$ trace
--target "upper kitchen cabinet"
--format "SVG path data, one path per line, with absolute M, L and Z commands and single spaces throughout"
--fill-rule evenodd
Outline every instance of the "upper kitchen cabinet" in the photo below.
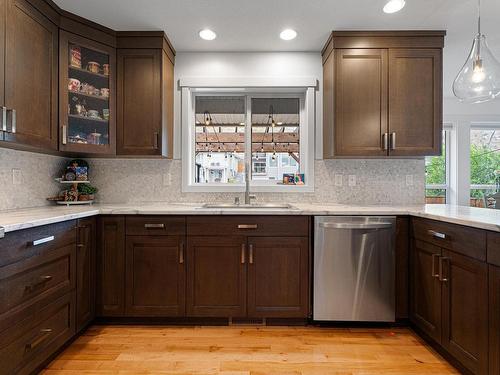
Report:
M 323 51 L 323 85 L 324 95 L 323 106 L 323 152 L 325 158 L 346 157 L 423 156 L 440 154 L 442 126 L 442 51 L 444 44 L 445 31 L 407 31 L 375 32 L 347 31 L 345 32 L 333 32 Z
M 109 46 L 66 31 L 60 31 L 60 49 L 59 60 L 60 68 L 59 107 L 60 129 L 60 150 L 94 154 L 114 154 L 116 146 L 115 103 L 116 94 L 115 87 L 115 49 Z
M 2 106 L 1 117 L 2 139 L 15 147 L 26 148 L 34 150 L 57 150 L 57 100 L 58 90 L 57 86 L 58 78 L 58 31 L 57 20 L 51 20 L 25 0 L 1 0 L 0 5 L 0 24 L 2 25 L 0 33 L 0 102 Z
M 173 153 L 173 99 L 174 85 L 173 70 L 175 53 L 164 32 L 119 32 L 117 36 L 117 84 L 118 92 L 117 115 L 117 155 L 132 156 L 154 156 L 171 158 Z

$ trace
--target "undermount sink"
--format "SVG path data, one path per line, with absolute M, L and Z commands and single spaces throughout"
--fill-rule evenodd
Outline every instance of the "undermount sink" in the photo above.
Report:
M 205 208 L 228 209 L 298 209 L 290 204 L 270 203 L 262 203 L 244 204 L 226 203 L 222 203 L 208 204 L 208 203 L 201 206 L 201 208 Z

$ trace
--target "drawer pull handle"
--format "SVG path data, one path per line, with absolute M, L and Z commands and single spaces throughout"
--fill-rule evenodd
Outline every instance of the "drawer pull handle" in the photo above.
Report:
M 161 223 L 156 223 L 158 224 L 144 224 L 144 228 L 149 229 L 161 229 L 165 228 L 165 224 Z
M 253 244 L 249 244 L 249 264 L 253 264 L 254 262 L 254 257 Z
M 245 260 L 246 256 L 245 255 L 246 250 L 246 246 L 247 245 L 243 244 L 241 246 L 241 264 L 245 264 Z
M 238 227 L 238 229 L 257 229 L 258 227 L 258 225 L 256 224 L 239 224 Z
M 34 283 L 27 286 L 26 287 L 27 290 L 31 291 L 44 284 L 50 281 L 53 277 L 49 275 L 45 276 L 41 276 L 39 281 Z
M 432 236 L 436 238 L 443 239 L 447 239 L 448 236 L 446 234 L 439 232 L 437 232 L 433 230 L 428 230 L 428 233 Z
M 51 334 L 53 330 L 49 328 L 44 328 L 46 329 L 41 329 L 38 336 L 30 343 L 26 344 L 26 351 L 29 351 L 34 349 L 38 346 L 44 341 L 45 341 L 47 337 Z
M 184 263 L 184 244 L 182 243 L 180 244 L 179 253 L 179 263 L 182 264 Z
M 85 244 L 77 244 L 77 246 L 76 244 L 77 248 L 81 248 L 85 247 Z
M 445 257 L 441 257 L 439 260 L 439 281 L 444 282 L 445 282 L 449 281 L 448 276 L 447 274 L 445 277 L 443 270 L 444 272 L 444 265 L 443 267 L 444 262 L 447 262 L 449 266 L 449 258 Z
M 45 243 L 53 241 L 56 238 L 53 236 L 50 236 L 43 238 L 29 242 L 29 245 L 33 246 L 37 246 Z

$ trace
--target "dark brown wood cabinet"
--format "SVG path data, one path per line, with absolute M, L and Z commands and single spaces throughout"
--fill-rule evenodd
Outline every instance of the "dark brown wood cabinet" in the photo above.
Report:
M 4 0 L 0 3 L 4 6 L 0 12 L 0 17 L 5 17 L 0 23 L 5 23 L 5 33 L 0 33 L 3 56 L 0 76 L 2 105 L 6 108 L 6 116 L 0 113 L 1 126 L 3 130 L 3 140 L 14 145 L 40 151 L 57 151 L 58 65 L 58 26 L 52 22 L 25 0 Z
M 96 275 L 96 219 L 93 217 L 78 220 L 77 227 L 76 262 L 76 328 L 78 332 L 83 329 L 95 318 Z
M 439 280 L 438 262 L 442 252 L 439 247 L 420 241 L 416 240 L 412 242 L 410 260 L 410 319 L 416 326 L 430 337 L 438 342 L 441 340 L 442 325 L 441 320 L 442 291 L 441 284 Z
M 445 31 L 396 31 L 392 32 L 380 31 L 368 32 L 342 31 L 332 33 L 323 51 L 323 86 L 324 90 L 323 115 L 323 153 L 325 158 L 342 157 L 369 157 L 437 155 L 441 152 L 442 112 L 442 53 Z
M 488 270 L 489 274 L 489 353 L 489 374 L 493 375 L 500 374 L 500 267 L 490 265 Z
M 442 287 L 442 332 L 441 345 L 455 358 L 471 371 L 476 374 L 486 374 L 488 370 L 488 275 L 486 263 L 450 251 L 444 250 L 440 259 Z
M 97 281 L 96 314 L 99 316 L 123 316 L 125 311 L 125 218 L 122 216 L 102 216 L 98 218 L 97 227 L 98 248 L 97 261 Z
M 126 273 L 125 288 L 126 292 L 125 305 L 125 311 L 127 316 L 161 316 L 166 317 L 185 316 L 185 255 L 184 236 L 126 236 Z
M 187 249 L 187 315 L 197 317 L 201 316 L 208 317 L 245 317 L 247 303 L 246 299 L 247 279 L 247 245 L 245 236 L 188 236 Z
M 172 157 L 173 149 L 173 93 L 174 89 L 173 66 L 175 53 L 163 33 L 152 32 L 150 33 L 119 33 L 117 54 L 118 68 L 117 84 L 118 88 L 118 114 L 117 155 L 156 156 Z
M 248 237 L 248 254 L 247 258 L 248 268 L 248 317 L 264 317 L 268 318 L 279 317 L 291 318 L 295 317 L 300 318 L 307 317 L 309 310 L 309 246 L 307 237 Z

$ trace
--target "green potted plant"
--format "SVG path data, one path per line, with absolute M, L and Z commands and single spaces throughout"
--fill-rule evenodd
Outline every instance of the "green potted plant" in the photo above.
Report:
M 83 201 L 87 201 L 94 200 L 94 195 L 98 190 L 97 188 L 89 184 L 79 184 L 78 187 L 78 191 L 79 195 L 78 196 L 78 200 Z

